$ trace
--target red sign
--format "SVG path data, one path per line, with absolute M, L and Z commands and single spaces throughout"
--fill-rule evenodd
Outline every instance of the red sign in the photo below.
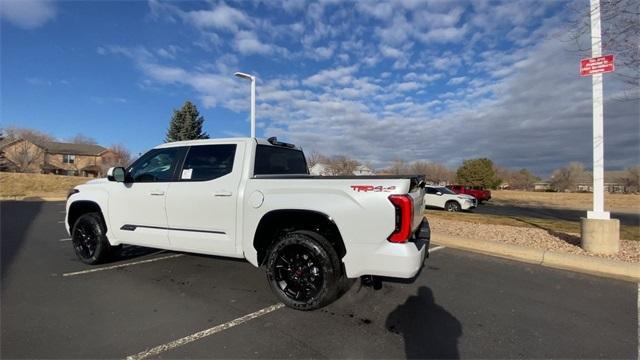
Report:
M 606 55 L 601 57 L 582 59 L 580 62 L 580 76 L 588 76 L 596 74 L 613 72 L 615 70 L 614 61 L 614 55 Z

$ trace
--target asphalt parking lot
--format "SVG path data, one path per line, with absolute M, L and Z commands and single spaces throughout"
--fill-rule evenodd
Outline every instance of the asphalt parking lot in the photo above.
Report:
M 586 217 L 586 211 L 581 210 L 541 207 L 527 206 L 503 205 L 498 205 L 490 201 L 482 204 L 473 210 L 474 213 L 507 216 L 519 216 L 543 219 L 554 219 L 572 221 L 580 221 L 580 218 Z M 640 212 L 633 213 L 613 212 L 611 218 L 619 219 L 622 225 L 635 226 L 640 226 Z
M 154 358 L 517 358 L 635 358 L 638 354 L 638 284 L 595 277 L 494 258 L 446 248 L 434 248 L 424 270 L 412 281 L 384 281 L 380 290 L 364 287 L 357 280 L 339 301 L 319 311 L 299 312 L 278 306 L 267 285 L 263 272 L 244 261 L 129 247 L 122 258 L 112 263 L 93 267 L 81 263 L 76 259 L 63 226 L 64 202 L 0 202 L 2 282 L 0 358 L 142 358 L 144 351 L 163 345 L 150 355 Z

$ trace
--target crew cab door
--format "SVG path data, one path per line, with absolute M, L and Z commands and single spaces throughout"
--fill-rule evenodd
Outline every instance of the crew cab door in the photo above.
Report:
M 153 247 L 164 248 L 169 245 L 165 205 L 166 193 L 183 158 L 186 148 L 173 147 L 169 148 L 152 149 L 137 160 L 127 170 L 125 183 L 115 183 L 109 194 L 109 228 L 119 242 L 129 244 Z
M 237 255 L 236 242 L 236 233 L 237 203 L 245 145 L 241 144 L 216 144 L 191 146 L 186 155 L 185 160 L 176 182 L 172 183 L 168 190 L 166 203 L 167 209 L 169 240 L 173 249 L 220 255 Z

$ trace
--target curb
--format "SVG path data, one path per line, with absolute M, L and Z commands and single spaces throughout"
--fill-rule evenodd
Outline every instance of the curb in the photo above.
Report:
M 561 269 L 635 282 L 640 282 L 640 264 L 631 263 L 615 260 L 537 249 L 491 241 L 459 238 L 441 234 L 432 233 L 432 242 L 440 245 L 484 254 L 548 267 Z

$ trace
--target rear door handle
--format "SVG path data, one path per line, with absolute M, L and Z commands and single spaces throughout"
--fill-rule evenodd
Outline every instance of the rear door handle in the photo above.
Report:
M 214 193 L 214 196 L 219 197 L 228 197 L 232 196 L 232 192 L 228 191 L 218 191 Z
M 160 190 L 154 190 L 150 192 L 149 195 L 156 196 L 161 196 L 165 195 L 165 192 Z

